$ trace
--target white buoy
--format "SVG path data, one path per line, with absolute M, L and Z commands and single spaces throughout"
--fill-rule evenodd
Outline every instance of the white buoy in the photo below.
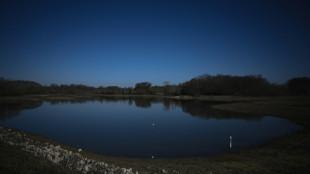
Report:
M 232 148 L 232 136 L 230 136 L 230 146 L 229 147 L 231 151 Z

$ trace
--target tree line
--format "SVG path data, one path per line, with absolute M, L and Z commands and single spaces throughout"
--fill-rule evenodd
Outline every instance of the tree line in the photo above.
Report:
M 237 76 L 225 75 L 221 75 L 213 76 L 205 74 L 207 75 L 202 75 L 192 79 L 189 81 L 184 83 L 182 86 L 181 94 L 186 95 L 250 95 L 257 96 L 282 95 L 286 92 L 283 85 L 277 85 L 271 84 L 264 78 L 260 75 Z
M 235 76 L 227 75 L 217 75 L 215 76 L 204 74 L 183 83 L 176 85 L 172 85 L 167 81 L 164 82 L 162 86 L 154 86 L 149 82 L 144 82 L 136 83 L 134 88 L 132 87 L 106 86 L 93 87 L 80 84 L 72 84 L 68 85 L 62 84 L 63 85 L 52 84 L 48 86 L 44 86 L 38 83 L 30 81 L 14 80 L 9 80 L 4 78 L 0 78 L 0 96 L 26 95 L 31 94 L 72 94 L 79 95 L 102 94 L 109 94 L 113 95 L 117 94 L 124 95 L 164 95 L 169 96 L 188 95 L 192 96 L 207 95 L 228 95 L 251 96 L 272 96 L 295 95 L 301 95 L 310 96 L 310 78 L 304 77 L 293 78 L 282 84 L 272 84 L 260 75 Z

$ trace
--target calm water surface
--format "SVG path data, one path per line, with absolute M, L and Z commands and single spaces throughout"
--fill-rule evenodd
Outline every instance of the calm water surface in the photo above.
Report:
M 95 101 L 78 101 L 46 102 L 27 103 L 11 105 L 2 105 L 0 125 L 25 131 L 41 135 L 58 141 L 62 143 L 88 151 L 108 155 L 130 157 L 181 157 L 210 156 L 228 152 L 229 146 L 229 136 L 233 136 L 233 149 L 238 149 L 260 144 L 272 139 L 290 134 L 301 128 L 288 120 L 269 116 L 254 116 L 244 115 L 216 110 L 210 108 L 210 103 L 195 101 L 166 100 L 150 99 L 119 99 L 103 98 Z

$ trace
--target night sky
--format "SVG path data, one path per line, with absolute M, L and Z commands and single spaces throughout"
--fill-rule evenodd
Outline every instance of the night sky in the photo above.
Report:
M 82 84 L 94 86 L 104 86 L 117 85 L 122 87 L 133 86 L 138 82 L 148 81 L 155 85 L 162 85 L 165 80 L 175 84 L 186 81 L 196 76 L 204 74 L 216 75 L 221 74 L 241 75 L 260 74 L 271 82 L 281 84 L 293 77 L 310 76 L 310 1 L 261 0 L 229 1 L 148 1 L 120 1 L 116 0 L 106 1 L 50 1 L 44 0 L 36 1 L 32 0 L 26 1 L 0 0 L 0 76 L 6 78 L 14 80 L 32 80 L 47 86 L 52 83 L 63 84 Z

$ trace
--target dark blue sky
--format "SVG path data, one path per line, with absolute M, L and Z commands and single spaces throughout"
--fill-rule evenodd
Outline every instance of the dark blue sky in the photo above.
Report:
M 151 1 L 147 0 L 143 1 L 53 1 L 25 1 L 1 0 L 0 8 L 0 76 L 11 79 L 33 80 L 45 85 L 53 83 L 63 84 L 80 83 L 94 86 L 103 85 L 134 86 L 137 82 L 148 81 L 155 85 L 162 85 L 163 81 L 169 81 L 176 84 L 189 80 L 195 76 L 207 73 L 212 75 L 221 74 L 241 75 L 260 74 L 271 82 L 276 83 L 283 83 L 293 77 L 310 76 L 310 6 L 308 1 L 285 1 L 281 0 L 275 1 L 268 0 L 264 1 L 247 0 L 243 1 Z

